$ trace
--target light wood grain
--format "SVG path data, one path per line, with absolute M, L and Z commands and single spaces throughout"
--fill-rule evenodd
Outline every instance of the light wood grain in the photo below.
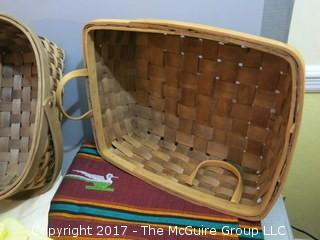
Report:
M 97 20 L 86 24 L 83 34 L 85 62 L 89 77 L 89 106 L 93 113 L 92 120 L 96 142 L 100 153 L 106 160 L 128 172 L 160 188 L 195 203 L 251 220 L 258 220 L 265 216 L 278 196 L 288 171 L 300 123 L 303 98 L 303 88 L 304 70 L 301 58 L 297 52 L 286 45 L 276 41 L 208 26 L 161 20 Z M 200 166 L 210 159 L 223 159 L 242 171 L 240 175 L 222 167 Z M 243 182 L 243 194 L 236 194 L 240 201 L 231 201 L 234 193 L 238 191 L 239 182 Z M 190 186 L 185 182 L 194 174 L 195 178 Z

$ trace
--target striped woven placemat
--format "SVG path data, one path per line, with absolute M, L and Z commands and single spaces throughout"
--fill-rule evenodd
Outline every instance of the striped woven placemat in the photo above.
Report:
M 95 239 L 177 239 L 181 240 L 190 239 L 196 240 L 205 239 L 263 239 L 263 235 L 260 222 L 253 223 L 241 220 L 235 217 L 229 216 L 210 209 L 193 204 L 152 186 L 132 176 L 103 160 L 99 155 L 94 145 L 88 144 L 83 144 L 75 158 L 51 203 L 49 218 L 49 227 L 48 231 L 51 238 L 58 239 Z

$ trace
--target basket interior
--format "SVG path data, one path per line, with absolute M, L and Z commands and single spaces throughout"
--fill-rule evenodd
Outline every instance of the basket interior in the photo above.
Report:
M 10 185 L 15 183 L 15 179 L 21 175 L 27 160 L 32 141 L 36 111 L 37 97 L 37 71 L 34 54 L 31 45 L 29 41 L 23 32 L 11 24 L 3 20 L 0 20 L 0 192 L 5 190 Z
M 94 42 L 94 49 L 101 114 L 105 140 L 111 151 L 130 162 L 139 165 L 152 172 L 178 183 L 184 184 L 184 176 L 188 176 L 201 161 L 220 158 L 233 164 L 242 172 L 245 187 L 240 204 L 257 206 L 263 202 L 263 198 L 269 188 L 278 161 L 282 152 L 289 119 L 292 85 L 292 79 L 290 65 L 286 60 L 274 54 L 243 46 L 195 37 L 170 34 L 105 30 L 96 30 L 89 33 Z M 200 170 L 193 183 L 193 188 L 226 200 L 230 200 L 237 182 L 236 177 L 227 170 L 211 167 Z

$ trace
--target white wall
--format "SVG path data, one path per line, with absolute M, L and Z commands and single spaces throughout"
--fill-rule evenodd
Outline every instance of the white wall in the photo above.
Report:
M 315 236 L 320 237 L 319 221 L 320 217 L 320 197 L 319 184 L 320 178 L 319 174 L 320 162 L 319 152 L 320 138 L 319 124 L 320 114 L 319 104 L 320 102 L 320 93 L 309 93 L 305 95 L 301 129 L 299 135 L 297 147 L 287 181 L 284 192 L 286 199 L 286 205 L 291 224 L 308 232 Z M 290 32 L 289 33 L 289 44 L 298 49 L 304 58 L 307 68 L 306 88 L 311 90 L 320 89 L 320 22 L 319 18 L 320 4 L 320 0 L 295 0 Z M 305 239 L 306 235 L 294 231 L 295 239 Z
M 205 24 L 222 27 L 258 35 L 260 35 L 263 13 L 264 0 L 240 0 L 236 1 L 232 0 L 204 0 L 200 1 L 188 0 L 142 0 L 138 1 L 128 0 L 27 0 L 0 0 L 0 11 L 16 17 L 27 24 L 36 32 L 47 37 L 51 40 L 55 42 L 66 51 L 66 72 L 73 70 L 82 66 L 82 50 L 81 35 L 84 24 L 90 20 L 98 18 L 156 18 L 171 19 Z M 64 95 L 66 108 L 70 111 L 79 114 L 79 107 L 83 113 L 86 109 L 86 97 L 83 83 L 73 81 L 68 85 Z M 77 121 L 67 121 L 63 124 L 64 146 L 72 146 L 79 142 L 83 134 L 90 135 L 90 124 Z
M 298 49 L 303 56 L 305 61 L 307 65 L 320 65 L 320 18 L 319 20 L 320 12 L 320 0 L 295 0 L 295 3 L 292 17 L 291 28 L 289 34 L 289 44 Z
M 264 11 L 262 27 L 261 35 L 270 38 L 274 39 L 279 40 L 286 43 L 288 40 L 288 36 L 290 25 L 293 7 L 295 0 L 266 0 L 264 4 Z

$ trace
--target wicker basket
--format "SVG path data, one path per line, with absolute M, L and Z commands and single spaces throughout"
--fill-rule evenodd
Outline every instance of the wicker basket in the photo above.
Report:
M 127 21 L 123 20 L 98 20 L 88 23 L 84 29 L 84 48 L 86 68 L 67 74 L 61 81 L 57 90 L 57 101 L 65 115 L 73 119 L 92 117 L 95 138 L 99 152 L 108 161 L 130 173 L 158 187 L 195 203 L 250 220 L 257 220 L 265 216 L 277 198 L 285 180 L 292 157 L 300 123 L 303 98 L 304 67 L 300 57 L 295 51 L 282 43 L 258 37 L 205 26 L 166 21 L 148 20 Z M 76 117 L 69 116 L 63 109 L 60 94 L 64 86 L 71 78 L 89 75 L 88 90 L 91 110 L 82 116 Z
M 53 43 L 32 33 L 29 28 L 12 18 L 4 15 L 0 15 L 0 132 L 0 200 L 9 197 L 26 197 L 45 189 L 53 183 L 60 169 L 62 158 L 62 138 L 60 128 L 60 117 L 55 102 L 54 91 L 62 75 L 64 52 Z

